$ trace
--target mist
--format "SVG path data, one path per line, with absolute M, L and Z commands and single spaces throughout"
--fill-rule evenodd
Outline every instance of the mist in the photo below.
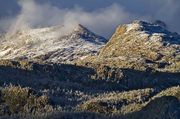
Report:
M 112 0 L 111 2 L 108 0 L 104 0 L 104 3 L 100 8 L 97 3 L 103 3 L 103 1 L 101 0 L 98 2 L 92 0 L 91 2 L 95 5 L 92 7 L 86 7 L 87 2 L 82 2 L 82 0 L 75 0 L 71 6 L 70 1 L 67 0 L 66 4 L 70 5 L 63 8 L 62 1 L 54 0 L 51 1 L 47 0 L 41 1 L 43 0 L 21 0 L 16 2 L 20 9 L 17 13 L 16 13 L 1 17 L 0 22 L 0 29 L 9 33 L 14 34 L 20 30 L 24 30 L 32 28 L 46 27 L 59 25 L 63 25 L 65 33 L 74 28 L 77 24 L 81 24 L 96 33 L 108 38 L 111 36 L 115 29 L 118 25 L 124 23 L 128 23 L 134 20 L 144 20 L 148 21 L 161 20 L 165 22 L 170 30 L 175 31 L 180 33 L 180 26 L 179 22 L 180 18 L 180 1 L 176 0 L 153 0 L 149 1 L 143 0 L 134 0 L 120 1 Z M 76 3 L 78 4 L 73 4 Z
M 123 7 L 120 6 L 116 4 L 113 4 L 105 8 L 96 9 L 96 10 L 90 12 L 85 10 L 79 6 L 76 6 L 70 9 L 68 8 L 63 8 L 63 9 L 53 6 L 49 4 L 39 4 L 37 3 L 33 0 L 29 1 L 21 1 L 18 3 L 21 8 L 21 10 L 19 14 L 15 17 L 14 18 L 10 18 L 7 20 L 4 20 L 10 22 L 5 24 L 7 25 L 8 24 L 8 33 L 13 34 L 20 30 L 24 30 L 32 28 L 43 27 L 62 25 L 64 26 L 64 30 L 69 31 L 67 30 L 72 30 L 77 24 L 81 24 L 93 31 L 106 37 L 109 37 L 112 33 L 117 25 L 121 23 L 130 21 L 131 18 L 132 20 L 132 15 L 124 10 Z

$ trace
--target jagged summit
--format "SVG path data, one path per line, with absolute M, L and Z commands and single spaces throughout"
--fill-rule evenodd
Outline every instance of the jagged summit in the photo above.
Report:
M 82 38 L 89 40 L 89 41 L 99 43 L 97 42 L 101 43 L 101 42 L 105 43 L 108 41 L 103 37 L 98 35 L 92 32 L 87 28 L 80 24 L 79 24 L 74 28 L 72 33 L 76 34 L 77 35 Z
M 167 67 L 171 68 L 177 71 L 179 70 L 180 46 L 180 35 L 171 32 L 157 24 L 150 23 L 143 21 L 134 21 L 133 23 L 120 25 L 116 30 L 112 37 L 107 43 L 100 51 L 99 55 L 97 57 L 89 58 L 90 59 L 92 63 L 94 61 L 108 66 L 128 68 L 142 69 L 146 69 L 148 67 L 154 68 L 160 70 L 161 70 Z
M 82 33 L 87 32 L 89 32 L 89 30 L 84 26 L 80 24 L 78 24 L 74 29 L 74 31 Z
M 7 34 L 5 40 L 0 47 L 0 58 L 3 59 L 19 59 L 40 60 L 51 62 L 70 62 L 76 59 L 85 57 L 85 56 L 94 54 L 105 44 L 106 40 L 106 39 L 100 36 L 95 34 L 83 26 L 82 25 L 78 25 L 78 26 L 72 28 L 72 29 L 68 28 L 68 29 L 63 26 L 58 26 L 43 28 L 30 29 L 16 33 L 17 34 L 9 35 Z
M 120 28 L 125 27 L 126 31 L 127 32 L 134 31 L 138 32 L 138 31 L 145 34 L 149 36 L 156 36 L 163 37 L 163 41 L 165 41 L 169 43 L 174 43 L 179 44 L 180 42 L 180 35 L 179 35 L 176 33 L 171 32 L 166 29 L 166 26 L 165 28 L 163 24 L 162 26 L 162 22 L 158 21 L 153 23 L 149 23 L 144 21 L 135 21 L 130 24 L 128 24 L 121 26 L 120 25 L 118 29 L 122 29 Z

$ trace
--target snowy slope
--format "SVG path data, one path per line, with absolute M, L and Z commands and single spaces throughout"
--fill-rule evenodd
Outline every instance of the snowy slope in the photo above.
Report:
M 88 55 L 92 55 L 96 54 L 99 49 L 105 44 L 106 40 L 106 39 L 93 33 L 86 28 L 81 25 L 78 25 L 71 30 L 72 31 L 65 32 L 64 28 L 63 26 L 59 26 L 44 28 L 35 29 L 31 29 L 24 31 L 18 32 L 17 34 L 11 35 L 6 35 L 5 41 L 2 42 L 0 48 L 0 58 L 3 59 L 20 59 L 37 60 L 41 60 L 51 62 L 68 62 L 73 61 L 77 59 L 82 59 Z

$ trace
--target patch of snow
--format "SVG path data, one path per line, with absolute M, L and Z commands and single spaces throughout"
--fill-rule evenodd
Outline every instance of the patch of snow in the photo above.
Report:
M 131 23 L 133 24 L 127 24 L 126 27 L 127 32 L 131 31 L 132 30 L 139 30 L 142 26 L 140 24 L 136 23 Z

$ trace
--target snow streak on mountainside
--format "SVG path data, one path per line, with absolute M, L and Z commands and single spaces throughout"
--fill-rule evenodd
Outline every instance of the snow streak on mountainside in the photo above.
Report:
M 0 58 L 3 59 L 20 59 L 37 60 L 41 60 L 51 62 L 70 62 L 79 58 L 82 59 L 88 55 L 92 55 L 96 54 L 99 49 L 106 43 L 106 39 L 93 33 L 86 28 L 81 25 L 77 25 L 75 28 L 67 33 L 63 33 L 64 26 L 58 26 L 45 28 L 33 29 L 28 29 L 24 31 L 21 31 L 13 35 L 7 34 L 4 38 L 0 38 L 3 40 L 2 41 L 0 48 Z

